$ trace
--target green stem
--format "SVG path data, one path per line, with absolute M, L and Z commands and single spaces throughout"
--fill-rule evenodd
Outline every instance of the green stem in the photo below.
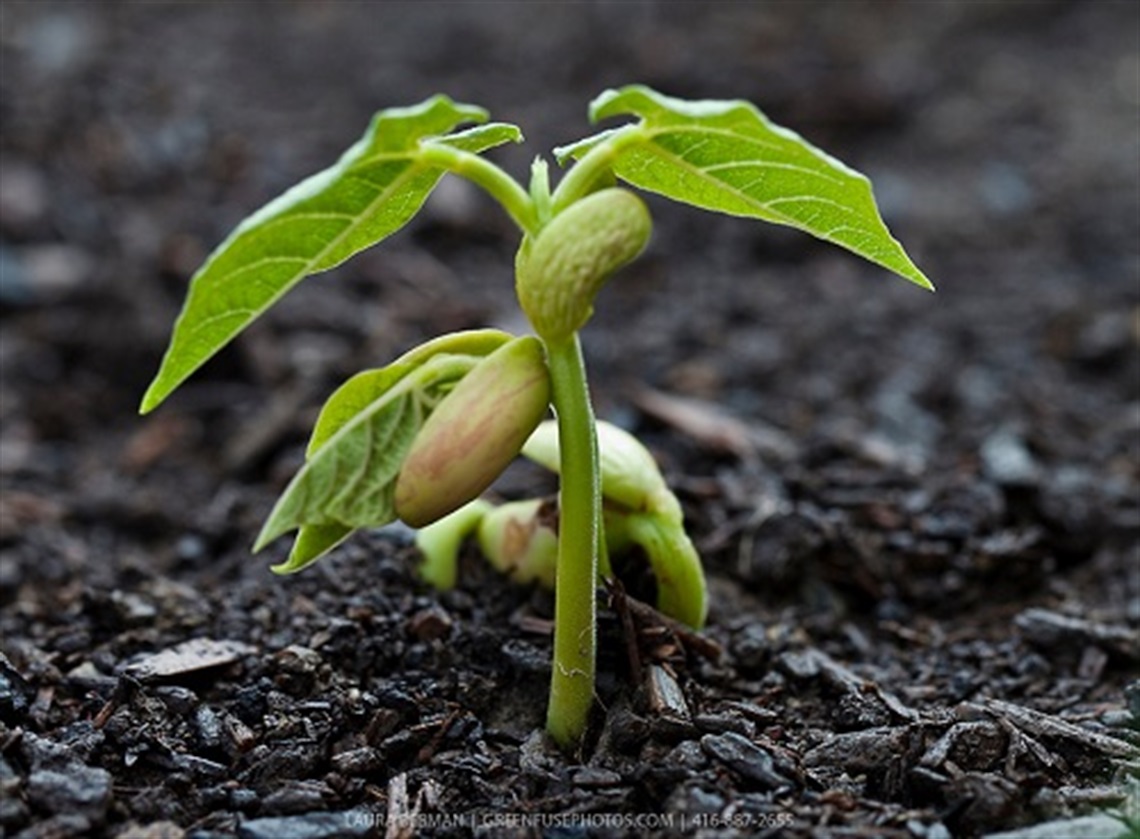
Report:
M 467 179 L 481 187 L 500 203 L 519 228 L 526 234 L 537 235 L 540 225 L 534 202 L 526 190 L 514 179 L 494 163 L 480 156 L 445 145 L 426 143 L 420 148 L 419 157 L 423 162 L 438 166 Z
M 626 526 L 629 538 L 642 548 L 650 564 L 657 582 L 657 609 L 695 629 L 701 629 L 706 621 L 708 605 L 706 583 L 699 556 L 686 533 L 682 521 L 658 514 L 639 512 L 629 516 Z
M 596 645 L 596 591 L 601 513 L 601 500 L 597 438 L 579 340 L 576 333 L 564 341 L 547 344 L 553 402 L 559 425 L 560 483 L 559 551 L 556 576 L 553 671 L 546 729 L 563 749 L 576 746 L 584 733 L 594 698 Z
M 616 132 L 604 141 L 595 146 L 576 162 L 558 184 L 553 194 L 553 211 L 555 215 L 594 190 L 599 180 L 612 172 L 612 164 L 618 153 L 627 146 L 644 141 L 644 134 L 637 124 Z

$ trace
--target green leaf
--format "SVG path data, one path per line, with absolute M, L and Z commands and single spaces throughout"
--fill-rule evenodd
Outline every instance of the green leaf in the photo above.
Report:
M 301 468 L 276 504 L 254 545 L 255 552 L 290 530 L 308 527 L 322 527 L 315 545 L 306 545 L 306 555 L 314 548 L 327 549 L 329 540 L 348 535 L 329 528 L 353 529 L 365 526 L 379 526 L 394 520 L 392 490 L 403 458 L 422 422 L 424 413 L 408 387 L 399 387 L 389 392 L 341 430 Z
M 409 373 L 436 356 L 447 354 L 483 358 L 512 339 L 512 334 L 494 329 L 479 329 L 447 334 L 428 341 L 414 348 L 383 368 L 364 371 L 351 377 L 332 394 L 321 409 L 307 448 L 306 457 L 310 457 L 331 437 L 347 423 Z
M 512 338 L 511 334 L 487 328 L 442 336 L 418 346 L 383 368 L 365 371 L 350 378 L 329 397 L 318 416 L 306 453 L 307 466 L 338 433 L 364 412 L 377 406 L 402 380 L 434 359 L 448 359 L 447 369 L 459 358 L 462 372 Z M 315 520 L 300 524 L 299 531 L 287 561 L 272 567 L 276 573 L 292 573 L 302 569 L 339 544 L 359 526 L 379 526 L 394 519 L 390 495 L 408 446 L 396 450 L 376 453 L 378 461 L 398 453 L 396 473 L 391 476 L 392 487 L 385 489 L 387 502 L 378 506 L 371 521 L 352 523 L 339 520 Z M 425 379 L 417 381 L 411 395 L 417 397 L 424 408 L 430 407 L 425 391 L 436 391 L 454 383 L 455 379 L 433 373 Z M 293 488 L 291 484 L 267 522 L 258 540 L 257 550 L 277 535 L 267 536 L 271 524 Z M 348 453 L 354 443 L 340 443 Z M 371 442 L 378 448 L 386 443 L 378 439 Z M 311 486 L 317 479 L 315 475 L 306 479 Z M 426 412 L 415 427 L 416 432 L 426 417 Z M 286 526 L 286 531 L 298 525 L 294 523 Z
M 380 526 L 395 520 L 394 497 L 395 482 L 407 452 L 429 412 L 431 403 L 471 369 L 477 361 L 474 357 L 441 355 L 407 374 L 343 426 L 318 449 L 295 476 L 275 506 L 256 541 L 254 552 L 288 531 L 313 526 L 324 528 L 308 538 L 296 561 L 312 561 L 311 549 L 331 547 L 328 542 L 339 535 L 334 527 L 353 529 Z M 296 570 L 297 564 L 291 559 L 277 571 Z
M 303 569 L 339 545 L 355 531 L 353 527 L 337 523 L 320 525 L 322 524 L 305 525 L 300 528 L 287 560 L 271 567 L 274 572 L 280 574 L 294 573 Z
M 484 122 L 487 112 L 474 106 L 457 104 L 443 96 L 435 96 L 416 106 L 383 110 L 375 115 L 367 132 L 331 167 L 304 180 L 247 218 L 219 245 L 191 280 L 188 296 L 159 371 L 142 400 L 141 413 L 150 412 L 197 369 L 304 277 L 333 267 L 398 230 L 417 212 L 447 168 L 426 162 L 419 155 L 424 144 L 449 146 L 463 151 L 476 152 L 522 138 L 517 127 L 494 123 L 441 137 L 463 122 Z
M 612 168 L 618 177 L 638 187 L 700 208 L 792 226 L 845 248 L 925 288 L 934 288 L 889 232 L 878 211 L 869 180 L 789 130 L 773 124 L 756 107 L 745 101 L 686 101 L 668 97 L 641 85 L 603 92 L 590 106 L 592 121 L 628 113 L 641 118 L 638 124 L 605 132 L 557 151 L 561 157 L 579 157 L 604 142 L 613 150 Z

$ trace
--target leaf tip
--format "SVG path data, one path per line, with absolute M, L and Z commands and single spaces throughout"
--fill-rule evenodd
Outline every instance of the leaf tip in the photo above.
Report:
M 150 413 L 155 409 L 166 399 L 169 394 L 169 389 L 162 384 L 160 379 L 156 378 L 148 387 L 141 400 L 138 409 L 138 414 L 144 416 Z
M 426 111 L 437 109 L 444 111 L 450 111 L 458 120 L 480 124 L 484 123 L 489 119 L 490 115 L 488 110 L 480 106 L 467 103 L 456 102 L 452 97 L 442 93 L 436 93 L 424 102 L 421 107 Z
M 623 114 L 631 114 L 644 117 L 655 101 L 665 98 L 651 88 L 640 84 L 631 84 L 618 88 L 611 88 L 604 91 L 592 100 L 589 106 L 589 118 L 592 124 L 602 119 Z
M 936 288 L 930 279 L 912 262 L 908 261 L 907 270 L 903 271 L 896 271 L 900 276 L 921 288 L 932 293 L 936 292 Z
M 621 91 L 613 88 L 609 88 L 604 91 L 593 99 L 588 106 L 588 115 L 591 123 L 595 123 L 609 115 L 607 109 L 611 102 L 620 95 Z
M 263 550 L 268 544 L 276 539 L 281 533 L 275 531 L 270 529 L 270 524 L 273 522 L 271 518 L 262 529 L 256 538 L 254 543 L 251 548 L 251 552 L 255 554 Z

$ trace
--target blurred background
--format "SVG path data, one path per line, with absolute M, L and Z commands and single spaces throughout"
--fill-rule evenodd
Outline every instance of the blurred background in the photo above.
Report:
M 273 496 L 298 464 L 309 424 L 324 396 L 343 378 L 443 331 L 492 324 L 524 329 L 513 301 L 511 264 L 516 234 L 500 210 L 464 182 L 447 178 L 418 219 L 381 246 L 298 288 L 149 418 L 136 416 L 137 401 L 156 368 L 192 271 L 239 220 L 300 178 L 328 165 L 362 133 L 373 111 L 443 92 L 523 127 L 528 142 L 492 156 L 522 179 L 533 156 L 588 134 L 586 103 L 607 87 L 639 81 L 681 98 L 743 98 L 872 178 L 887 223 L 939 289 L 932 296 L 803 234 L 652 201 L 657 231 L 648 255 L 607 287 L 584 337 L 600 413 L 646 432 L 682 485 L 732 471 L 731 458 L 649 415 L 630 398 L 635 385 L 698 399 L 808 452 L 847 446 L 948 486 L 981 474 L 998 486 L 1032 489 L 1033 508 L 1082 560 L 1094 555 L 1104 533 L 1135 532 L 1140 426 L 1138 191 L 1140 80 L 1136 7 L 1124 2 L 521 3 L 94 3 L 4 2 L 0 88 L 0 552 L 3 602 L 46 581 L 113 579 L 126 568 L 203 573 L 203 557 L 244 552 Z M 717 512 L 694 516 L 705 537 L 717 530 Z M 1123 608 L 1129 591 L 1096 595 Z

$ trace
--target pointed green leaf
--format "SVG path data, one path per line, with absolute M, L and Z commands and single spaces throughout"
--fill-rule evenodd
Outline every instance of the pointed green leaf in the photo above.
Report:
M 508 143 L 518 143 L 524 140 L 523 134 L 516 125 L 504 123 L 490 123 L 443 135 L 425 137 L 419 141 L 419 145 L 445 145 L 465 152 L 478 153 Z
M 603 92 L 591 105 L 591 120 L 632 113 L 641 120 L 633 126 L 604 133 L 559 150 L 561 155 L 579 157 L 602 142 L 610 144 L 614 150 L 613 169 L 617 176 L 636 186 L 700 208 L 792 226 L 847 249 L 923 287 L 934 288 L 893 237 L 880 217 L 869 180 L 792 132 L 770 122 L 756 107 L 745 101 L 686 101 L 664 96 L 642 85 Z
M 509 341 L 513 336 L 509 333 L 494 329 L 481 329 L 443 335 L 417 346 L 383 368 L 363 371 L 350 378 L 331 395 L 322 408 L 314 427 L 305 456 L 310 457 L 343 426 L 397 383 L 402 378 L 435 357 L 443 354 L 483 358 Z
M 212 254 L 191 280 L 188 296 L 159 371 L 143 399 L 140 410 L 145 414 L 157 406 L 183 381 L 304 277 L 333 267 L 398 230 L 416 213 L 446 170 L 419 158 L 422 141 L 475 153 L 522 137 L 517 127 L 493 123 L 442 137 L 461 123 L 485 121 L 487 112 L 474 106 L 457 104 L 443 96 L 435 96 L 414 107 L 383 110 L 375 115 L 367 132 L 335 165 L 301 182 L 242 222 Z
M 513 336 L 500 330 L 484 329 L 445 335 L 418 346 L 383 368 L 365 371 L 350 378 L 329 397 L 321 411 L 308 444 L 306 460 L 310 461 L 345 426 L 388 394 L 399 382 L 434 358 L 454 356 L 469 360 L 471 365 L 507 342 Z M 302 523 L 287 561 L 272 567 L 276 573 L 292 573 L 302 569 L 338 545 L 362 524 L 350 524 L 340 521 Z M 394 515 L 390 504 L 377 507 L 375 520 L 367 526 L 378 526 L 392 520 Z M 426 385 L 422 383 L 418 387 L 438 388 L 449 380 L 429 380 Z M 398 455 L 401 465 L 406 452 L 404 448 Z M 263 531 L 259 546 L 265 541 Z
M 279 574 L 294 573 L 303 569 L 338 546 L 354 532 L 354 527 L 337 523 L 323 524 L 303 525 L 298 532 L 286 562 L 271 566 L 271 570 Z
M 355 528 L 380 526 L 395 520 L 393 494 L 399 470 L 417 432 L 421 427 L 433 403 L 478 361 L 474 357 L 441 355 L 410 372 L 337 431 L 307 460 L 276 504 L 257 539 L 254 551 L 289 531 L 315 525 L 325 529 L 307 538 L 315 540 L 306 547 L 306 555 L 313 546 L 323 546 L 337 534 L 332 526 Z M 291 559 L 282 570 L 296 570 Z
M 394 519 L 391 493 L 403 458 L 422 422 L 423 413 L 408 388 L 398 388 L 377 402 L 334 436 L 297 474 L 275 506 L 257 539 L 254 552 L 286 532 L 308 526 L 351 528 L 382 525 Z

